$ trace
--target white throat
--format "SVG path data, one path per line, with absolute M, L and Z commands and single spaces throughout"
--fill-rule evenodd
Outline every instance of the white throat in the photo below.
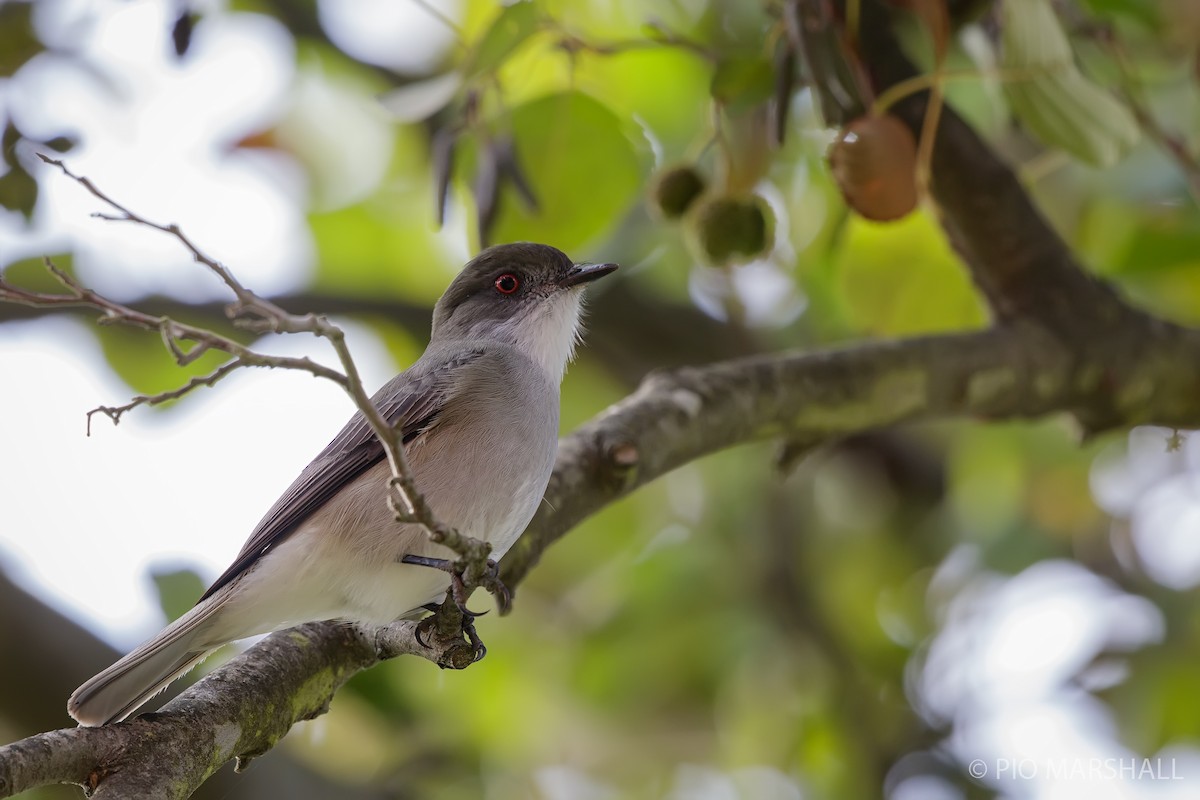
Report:
M 541 367 L 556 386 L 560 384 L 568 364 L 572 358 L 580 338 L 580 327 L 582 307 L 581 299 L 582 291 L 573 287 L 529 306 L 526 314 L 508 319 L 498 328 L 493 327 L 488 331 L 489 335 L 511 344 Z

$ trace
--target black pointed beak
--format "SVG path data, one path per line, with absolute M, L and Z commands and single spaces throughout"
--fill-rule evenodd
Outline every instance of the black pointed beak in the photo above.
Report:
M 617 270 L 619 266 L 614 263 L 592 264 L 587 262 L 574 265 L 561 281 L 562 287 L 573 287 L 599 279 Z

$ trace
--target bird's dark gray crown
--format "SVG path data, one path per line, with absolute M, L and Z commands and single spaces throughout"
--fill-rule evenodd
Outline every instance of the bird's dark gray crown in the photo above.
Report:
M 469 302 L 473 305 L 493 305 L 500 314 L 503 306 L 533 294 L 541 294 L 565 278 L 575 265 L 562 251 L 550 246 L 526 241 L 489 247 L 465 265 L 438 302 L 434 310 L 433 327 L 435 332 L 449 323 L 456 311 Z M 509 272 L 519 280 L 519 288 L 509 296 L 496 291 L 496 280 Z

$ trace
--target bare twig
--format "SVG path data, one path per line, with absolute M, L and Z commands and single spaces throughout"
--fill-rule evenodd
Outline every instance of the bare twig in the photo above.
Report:
M 419 524 L 434 542 L 444 545 L 460 556 L 459 564 L 468 589 L 486 584 L 491 592 L 497 588 L 488 579 L 489 544 L 463 535 L 439 520 L 417 487 L 405 456 L 400 432 L 387 421 L 371 401 L 341 329 L 319 314 L 293 315 L 244 286 L 228 267 L 208 255 L 175 224 L 164 224 L 150 220 L 115 200 L 84 176 L 73 173 L 62 161 L 38 154 L 45 163 L 54 166 L 115 212 L 93 215 L 108 221 L 127 222 L 156 230 L 175 238 L 196 261 L 218 277 L 236 298 L 225 310 L 234 325 L 253 332 L 306 333 L 328 340 L 338 358 L 341 372 L 308 359 L 259 353 L 230 338 L 202 328 L 181 323 L 167 317 L 156 317 L 108 299 L 82 285 L 47 258 L 44 266 L 68 291 L 64 294 L 39 293 L 18 287 L 0 278 L 0 300 L 42 308 L 65 307 L 89 307 L 101 312 L 100 324 L 121 324 L 159 332 L 165 347 L 179 365 L 184 367 L 210 351 L 221 351 L 234 357 L 206 375 L 195 377 L 179 388 L 153 395 L 140 395 L 122 406 L 102 406 L 88 412 L 88 431 L 94 414 L 101 413 L 118 423 L 124 413 L 143 405 L 154 405 L 177 399 L 202 386 L 212 386 L 242 366 L 301 370 L 332 381 L 345 390 L 382 444 L 391 474 L 386 500 L 398 522 Z M 185 349 L 181 342 L 194 343 Z
M 47 269 L 68 291 L 64 294 L 36 292 L 16 286 L 0 277 L 0 300 L 38 308 L 83 307 L 101 311 L 100 324 L 118 324 L 159 332 L 166 348 L 181 366 L 187 365 L 206 352 L 215 350 L 230 354 L 234 359 L 226 365 L 300 370 L 345 386 L 347 379 L 344 374 L 304 357 L 266 355 L 249 349 L 237 341 L 208 330 L 176 321 L 167 317 L 149 315 L 109 299 L 85 287 L 48 258 L 43 260 Z M 124 413 L 140 405 L 153 405 L 181 397 L 199 386 L 214 384 L 228 373 L 214 374 L 194 380 L 179 389 L 158 395 L 140 396 L 127 405 L 118 407 L 101 407 L 88 412 L 88 432 L 93 413 L 105 413 L 116 425 Z M 180 342 L 194 342 L 194 346 L 186 350 L 180 346 Z
M 239 308 L 230 317 L 237 316 L 251 308 L 265 313 L 271 318 L 286 320 L 290 315 L 247 289 L 236 278 L 228 268 L 204 253 L 190 240 L 176 224 L 163 224 L 152 221 L 132 211 L 112 198 L 96 186 L 90 179 L 73 173 L 62 161 L 39 153 L 38 157 L 44 162 L 61 170 L 65 175 L 78 183 L 98 199 L 116 211 L 117 215 L 98 213 L 92 215 L 109 221 L 129 222 L 163 232 L 176 238 L 191 254 L 196 262 L 202 264 L 217 276 L 235 294 Z
M 682 464 L 736 444 L 776 438 L 784 431 L 813 444 L 908 421 L 969 417 L 1020 419 L 1064 411 L 1088 419 L 1111 411 L 1110 425 L 1157 424 L 1176 427 L 1200 425 L 1200 334 L 1156 322 L 1137 328 L 1124 326 L 1095 329 L 1092 336 L 1068 343 L 1059 342 L 1034 323 L 1014 323 L 979 332 L 864 344 L 836 350 L 772 355 L 655 374 L 635 393 L 594 418 L 562 441 L 546 502 L 502 564 L 507 584 L 515 587 L 556 539 L 589 515 Z M 341 684 L 358 671 L 397 655 L 417 655 L 449 667 L 469 663 L 474 654 L 459 642 L 432 637 L 428 649 L 415 640 L 416 623 L 405 620 L 376 630 L 330 622 L 308 624 L 272 635 L 216 670 L 155 714 L 104 727 L 51 731 L 0 748 L 0 798 L 49 782 L 97 782 L 95 797 L 186 796 L 226 760 L 246 761 L 270 749 L 297 721 L 322 714 Z M 221 748 L 212 749 L 216 730 Z
M 1200 424 L 1200 334 L 1129 310 L 1116 293 L 1090 279 L 1041 218 L 1016 179 L 950 109 L 946 109 L 934 151 L 934 189 L 951 236 L 1003 323 L 981 332 L 866 344 L 807 354 L 780 354 L 661 374 L 563 441 L 545 504 L 504 562 L 505 575 L 514 586 L 554 540 L 592 513 L 680 465 L 734 444 L 785 436 L 814 444 L 848 434 L 911 421 L 963 417 L 1021 419 L 1057 412 L 1071 414 L 1089 431 L 1143 424 L 1190 427 Z M 314 623 L 270 636 L 184 693 L 161 713 L 110 726 L 43 733 L 0 749 L 0 797 L 50 782 L 69 781 L 91 785 L 99 797 L 184 796 L 229 758 L 244 760 L 270 749 L 296 721 L 320 714 L 340 684 L 355 672 L 396 653 L 429 654 L 414 644 L 414 623 L 405 621 L 380 632 L 332 623 Z M 913 71 L 892 35 L 888 11 L 877 0 L 863 0 L 862 42 L 880 89 L 912 76 Z M 915 130 L 924 119 L 924 99 L 908 97 L 896 111 Z
M 120 406 L 100 406 L 87 412 L 87 429 L 90 436 L 92 416 L 100 412 L 110 418 L 114 424 L 118 424 L 123 414 L 141 405 L 155 405 L 180 398 L 200 386 L 211 387 L 240 367 L 245 366 L 239 359 L 232 359 L 207 375 L 194 377 L 181 387 L 153 395 L 136 395 L 131 402 Z

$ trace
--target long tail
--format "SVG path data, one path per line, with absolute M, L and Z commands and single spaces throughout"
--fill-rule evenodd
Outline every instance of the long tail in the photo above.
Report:
M 122 720 L 197 664 L 221 642 L 211 643 L 206 635 L 209 626 L 204 624 L 221 605 L 222 597 L 214 597 L 192 609 L 158 634 L 79 687 L 68 700 L 67 709 L 70 715 L 83 726 L 98 726 Z

